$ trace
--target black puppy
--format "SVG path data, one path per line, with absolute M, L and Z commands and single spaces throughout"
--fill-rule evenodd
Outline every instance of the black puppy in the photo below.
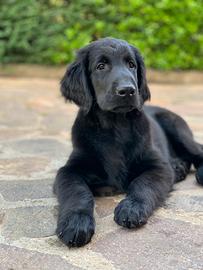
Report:
M 197 171 L 196 175 L 198 183 L 203 184 L 203 147 L 194 141 L 192 133 L 184 120 L 177 115 L 165 109 L 155 107 L 143 106 L 144 102 L 150 99 L 150 94 L 145 75 L 145 69 L 143 60 L 136 48 L 121 40 L 110 38 L 105 38 L 92 43 L 79 51 L 76 61 L 70 65 L 61 82 L 61 90 L 64 97 L 80 106 L 80 109 L 72 129 L 73 151 L 66 165 L 59 170 L 56 178 L 55 189 L 59 203 L 59 209 L 58 226 L 56 232 L 59 238 L 68 246 L 82 246 L 89 242 L 95 230 L 95 223 L 93 215 L 94 203 L 93 194 L 101 188 L 108 187 L 127 194 L 126 198 L 119 203 L 114 212 L 114 219 L 117 224 L 129 228 L 139 227 L 147 222 L 148 217 L 152 214 L 154 209 L 161 205 L 175 182 L 182 180 L 186 177 L 193 163 Z

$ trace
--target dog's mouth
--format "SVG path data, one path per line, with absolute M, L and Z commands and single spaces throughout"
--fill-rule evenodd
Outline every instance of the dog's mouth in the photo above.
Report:
M 129 112 L 135 109 L 135 107 L 131 105 L 129 106 L 118 106 L 113 108 L 112 111 L 118 113 L 124 113 Z

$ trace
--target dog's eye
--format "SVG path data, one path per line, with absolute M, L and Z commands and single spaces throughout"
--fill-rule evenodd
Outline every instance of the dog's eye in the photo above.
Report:
M 105 63 L 99 63 L 96 68 L 97 70 L 101 70 L 105 68 Z
M 133 61 L 129 61 L 128 64 L 130 68 L 136 68 L 136 66 L 134 62 Z

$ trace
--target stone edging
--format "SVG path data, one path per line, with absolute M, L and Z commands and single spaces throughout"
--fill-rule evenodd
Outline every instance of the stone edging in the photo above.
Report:
M 59 79 L 61 78 L 65 70 L 66 66 L 46 66 L 26 64 L 9 64 L 5 65 L 0 65 L 0 76 L 24 77 L 42 78 L 46 78 Z M 177 84 L 182 83 L 188 84 L 186 83 L 193 84 L 203 84 L 203 71 L 160 71 L 149 69 L 148 68 L 147 73 L 148 81 L 152 83 L 167 83 L 171 84 L 175 83 Z

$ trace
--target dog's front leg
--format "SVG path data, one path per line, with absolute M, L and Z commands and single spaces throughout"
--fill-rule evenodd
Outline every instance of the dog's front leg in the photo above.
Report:
M 95 229 L 95 223 L 93 215 L 94 201 L 93 196 L 89 188 L 85 182 L 82 175 L 74 168 L 68 165 L 63 167 L 58 171 L 55 184 L 55 190 L 59 203 L 59 208 L 58 221 L 56 233 L 61 240 L 69 247 L 78 246 L 82 246 L 86 244 L 90 241 Z
M 131 181 L 127 190 L 127 194 L 126 198 L 119 203 L 115 210 L 114 215 L 114 219 L 116 223 L 122 226 L 129 228 L 139 227 L 147 222 L 148 217 L 152 214 L 154 209 L 161 205 L 161 204 L 167 196 L 168 192 L 171 190 L 174 180 L 174 176 L 170 165 L 166 162 L 161 161 L 155 154 L 154 158 L 146 159 L 141 162 L 144 163 L 139 165 L 146 169 L 143 170 L 146 170 L 137 177 Z

